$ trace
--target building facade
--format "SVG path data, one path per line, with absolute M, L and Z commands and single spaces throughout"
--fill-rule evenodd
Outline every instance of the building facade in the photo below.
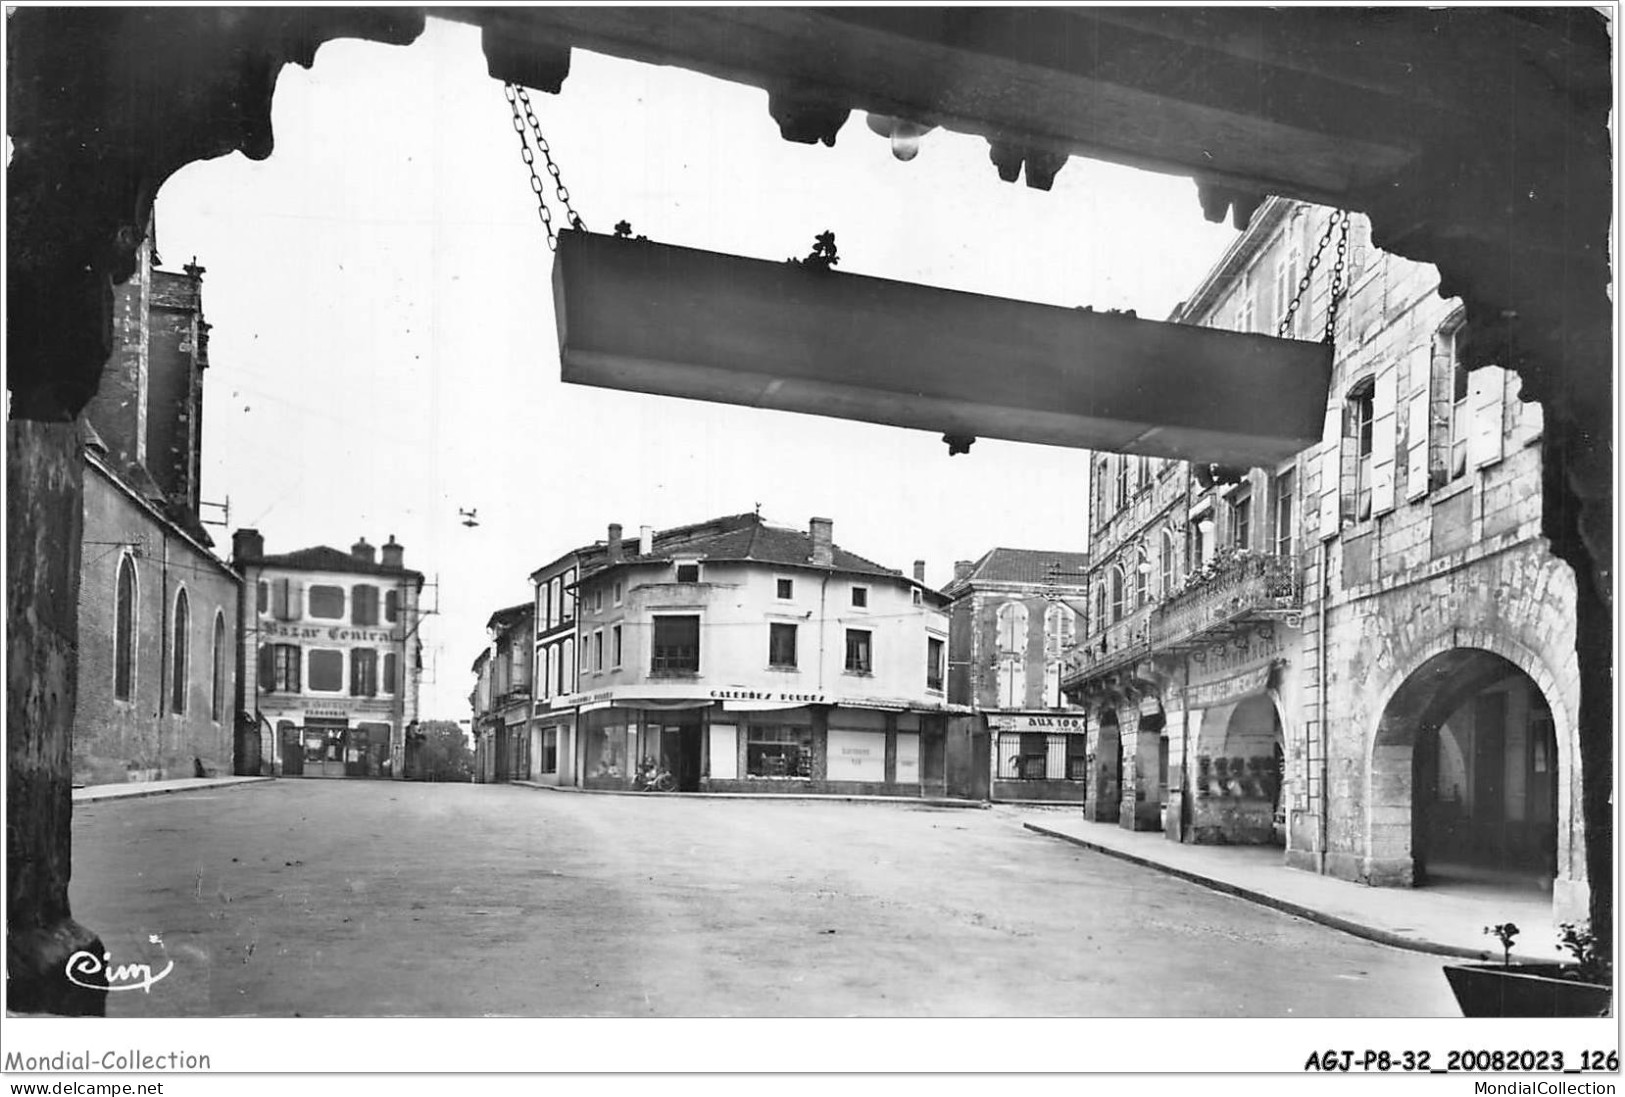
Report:
M 577 749 L 578 687 L 577 586 L 580 575 L 605 560 L 610 543 L 620 546 L 622 526 L 609 524 L 609 540 L 572 549 L 530 574 L 533 595 L 534 647 L 532 660 L 533 698 L 529 779 L 542 784 L 572 786 L 581 783 L 574 761 L 580 755 Z
M 531 733 L 534 632 L 532 604 L 527 602 L 495 612 L 486 624 L 490 644 L 474 667 L 477 683 L 473 703 L 472 726 L 475 738 L 475 781 L 498 782 L 529 778 L 533 767 Z
M 151 233 L 138 251 L 133 277 L 114 291 L 114 346 L 101 387 L 83 417 L 83 527 L 79 558 L 80 575 L 77 702 L 72 749 L 74 783 L 96 784 L 233 773 L 239 577 L 214 555 L 200 516 L 199 466 L 203 380 L 208 363 L 208 328 L 200 303 L 203 268 L 191 263 L 181 273 L 160 270 Z
M 1086 728 L 1082 712 L 1062 695 L 1063 672 L 1085 630 L 1087 553 L 994 548 L 975 561 L 956 561 L 954 579 L 944 590 L 950 623 L 948 701 L 971 710 L 976 719 L 954 722 L 948 745 L 949 793 L 974 799 L 1082 801 L 1086 782 Z
M 1436 270 L 1376 251 L 1363 218 L 1350 219 L 1344 291 L 1335 301 L 1334 368 L 1322 444 L 1272 468 L 1239 470 L 1100 455 L 1091 470 L 1093 619 L 1066 688 L 1089 712 L 1091 818 L 1165 831 L 1172 840 L 1280 845 L 1285 864 L 1381 887 L 1461 881 L 1550 891 L 1555 917 L 1583 918 L 1588 900 L 1581 833 L 1573 577 L 1541 538 L 1541 415 L 1500 367 L 1465 369 L 1460 303 L 1440 296 Z M 1331 210 L 1272 199 L 1174 319 L 1316 339 L 1327 329 L 1329 252 L 1304 294 L 1297 289 L 1316 251 L 1343 234 Z
M 942 596 L 913 578 L 838 548 L 828 519 L 812 519 L 806 532 L 771 525 L 753 513 L 656 532 L 645 528 L 637 541 L 623 541 L 616 525 L 601 549 L 572 557 L 580 573 L 573 592 L 575 658 L 570 669 L 551 681 L 562 688 L 574 674 L 575 691 L 537 700 L 540 726 L 564 710 L 572 711 L 571 734 L 557 738 L 557 782 L 604 788 L 635 788 L 640 770 L 661 769 L 672 774 L 679 790 L 842 793 L 908 796 L 941 795 L 945 788 L 947 618 Z M 563 559 L 550 567 L 561 576 L 571 565 Z
M 391 537 L 380 552 L 362 538 L 347 552 L 321 545 L 285 554 L 267 555 L 259 531 L 244 528 L 233 533 L 233 563 L 245 579 L 241 627 L 245 664 L 243 676 L 243 707 L 253 714 L 267 771 L 284 777 L 399 778 L 411 776 L 408 739 L 417 719 L 422 666 L 419 630 L 423 574 L 404 566 L 404 548 Z

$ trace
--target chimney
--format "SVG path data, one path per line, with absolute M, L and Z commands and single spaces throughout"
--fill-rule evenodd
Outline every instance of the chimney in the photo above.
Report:
M 652 555 L 654 551 L 654 531 L 652 526 L 644 525 L 640 527 L 639 548 L 639 555 L 644 556 Z
M 925 569 L 926 565 L 924 560 L 915 560 L 913 566 L 913 577 L 915 581 L 924 584 L 925 582 Z
M 954 581 L 959 582 L 964 581 L 969 579 L 974 568 L 974 561 L 962 560 L 954 563 Z
M 609 523 L 608 528 L 608 541 L 607 548 L 609 561 L 613 563 L 622 561 L 622 542 L 623 526 L 618 523 Z
M 375 562 L 375 549 L 363 537 L 351 546 L 351 556 L 359 561 L 371 564 Z
M 833 548 L 832 535 L 833 521 L 827 518 L 813 517 L 809 523 L 809 531 L 812 542 L 811 563 L 821 566 L 833 566 Z
M 381 549 L 383 566 L 392 569 L 403 569 L 404 546 L 397 543 L 392 533 L 388 541 Z
M 234 532 L 232 538 L 232 557 L 235 562 L 247 562 L 260 559 L 264 556 L 264 538 L 256 528 L 242 528 Z

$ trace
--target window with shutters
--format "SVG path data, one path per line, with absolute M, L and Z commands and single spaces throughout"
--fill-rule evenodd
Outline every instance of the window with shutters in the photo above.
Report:
M 1460 361 L 1457 346 L 1461 334 L 1459 329 L 1447 337 L 1449 348 L 1449 381 L 1450 389 L 1447 434 L 1446 480 L 1453 481 L 1465 476 L 1468 468 L 1468 449 L 1471 432 L 1469 397 L 1469 372 L 1465 364 Z
M 562 644 L 558 672 L 558 685 L 557 692 L 561 694 L 574 692 L 578 683 L 574 654 L 574 639 L 566 638 Z
M 996 612 L 996 677 L 997 703 L 1004 707 L 1019 707 L 1026 703 L 1026 661 L 1028 642 L 1029 615 L 1026 606 L 1017 601 L 1005 601 Z
M 385 591 L 384 600 L 384 618 L 386 622 L 393 623 L 397 621 L 399 612 L 399 592 L 395 588 Z
M 384 655 L 382 667 L 381 692 L 391 695 L 397 691 L 398 655 L 394 652 L 389 652 Z
M 343 619 L 345 594 L 343 588 L 335 585 L 322 585 L 312 584 L 308 591 L 310 617 L 324 619 Z
M 353 586 L 351 594 L 352 607 L 351 622 L 359 626 L 376 626 L 379 622 L 379 587 L 367 584 Z
M 1295 553 L 1296 529 L 1295 505 L 1296 479 L 1295 469 L 1287 468 L 1275 478 L 1275 491 L 1273 551 L 1278 557 L 1289 558 Z
M 1344 524 L 1363 522 L 1372 516 L 1372 472 L 1374 401 L 1374 383 L 1368 379 L 1351 391 L 1345 403 L 1342 447 L 1341 488 L 1341 519 Z
M 556 628 L 559 623 L 558 601 L 559 583 L 557 578 L 542 584 L 542 596 L 545 609 L 544 621 L 546 630 L 550 631 Z
M 939 691 L 943 689 L 944 672 L 943 667 L 944 641 L 934 637 L 927 637 L 926 685 L 928 690 Z
M 262 578 L 256 582 L 256 607 L 257 613 L 263 615 L 269 613 L 270 591 L 269 593 L 270 583 Z
M 1110 572 L 1111 603 L 1110 614 L 1110 620 L 1114 623 L 1121 621 L 1125 613 L 1124 594 L 1124 575 L 1121 567 L 1113 566 Z
M 284 577 L 272 580 L 272 611 L 275 618 L 283 621 L 297 619 L 299 612 L 299 606 L 294 587 L 290 579 Z
M 602 629 L 596 629 L 593 634 L 593 661 L 592 670 L 597 671 L 602 671 L 604 667 L 604 635 Z
M 617 624 L 611 627 L 612 649 L 612 667 L 619 668 L 623 663 L 623 638 L 622 625 Z
M 576 614 L 575 595 L 574 585 L 576 580 L 576 570 L 572 568 L 566 571 L 561 578 L 554 581 L 560 608 L 561 621 L 573 620 Z
M 1252 502 L 1250 485 L 1238 489 L 1229 499 L 1231 539 L 1232 546 L 1239 550 L 1246 550 L 1251 547 L 1252 531 Z
M 1178 579 L 1177 558 L 1177 548 L 1173 533 L 1165 528 L 1160 537 L 1161 595 L 1166 598 L 1175 591 Z
M 172 648 L 171 697 L 171 711 L 176 714 L 184 714 L 187 709 L 189 642 L 189 600 L 186 591 L 182 589 L 177 592 L 174 610 Z
M 135 673 L 136 617 L 136 574 L 134 560 L 127 554 L 121 558 L 117 575 L 115 616 L 114 695 L 117 700 L 128 701 L 132 699 Z
M 350 696 L 375 696 L 378 692 L 378 668 L 377 653 L 374 649 L 360 648 L 353 648 L 350 654 Z
M 1286 254 L 1276 268 L 1275 303 L 1274 321 L 1278 325 L 1287 317 L 1290 304 L 1297 291 L 1301 261 L 1301 243 L 1296 214 L 1286 232 Z M 1298 309 L 1294 310 L 1283 334 L 1287 338 L 1299 338 L 1306 304 L 1301 300 Z
M 259 675 L 260 689 L 264 692 L 281 692 L 298 693 L 301 689 L 300 671 L 301 661 L 301 648 L 296 644 L 266 644 L 261 646 L 259 654 Z
M 1116 462 L 1115 495 L 1111 508 L 1114 513 L 1126 505 L 1129 497 L 1129 458 L 1125 455 L 1119 455 L 1115 458 Z
M 1150 581 L 1152 569 L 1147 549 L 1142 545 L 1137 548 L 1135 556 L 1135 564 L 1133 580 L 1134 588 L 1134 607 L 1144 607 L 1150 604 Z

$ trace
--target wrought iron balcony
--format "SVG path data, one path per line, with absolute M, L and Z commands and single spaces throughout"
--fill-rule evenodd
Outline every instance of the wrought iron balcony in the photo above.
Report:
M 1070 652 L 1062 676 L 1062 689 L 1067 690 L 1089 679 L 1115 670 L 1145 657 L 1152 649 L 1152 610 L 1143 607 L 1125 618 L 1089 635 L 1084 644 Z
M 1297 619 L 1302 613 L 1302 583 L 1298 557 L 1267 554 L 1239 553 L 1222 555 L 1188 578 L 1182 588 L 1159 603 L 1151 615 L 1151 642 L 1156 651 L 1175 650 L 1198 645 L 1239 630 L 1261 620 Z

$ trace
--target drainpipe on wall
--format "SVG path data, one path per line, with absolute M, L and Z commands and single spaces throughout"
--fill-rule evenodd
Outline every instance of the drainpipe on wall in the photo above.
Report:
M 1327 744 L 1329 737 L 1326 703 L 1327 690 L 1326 686 L 1327 664 L 1326 639 L 1327 606 L 1329 587 L 1327 542 L 1323 540 L 1319 543 L 1318 640 L 1317 706 L 1319 718 L 1321 741 L 1320 777 L 1321 787 L 1318 847 L 1318 873 L 1326 875 L 1328 835 L 1329 831 L 1329 802 Z M 1306 771 L 1308 761 L 1306 752 Z
M 825 673 L 827 626 L 826 606 L 827 588 L 830 573 L 826 572 L 821 581 L 819 616 L 818 692 L 822 694 L 825 687 Z

